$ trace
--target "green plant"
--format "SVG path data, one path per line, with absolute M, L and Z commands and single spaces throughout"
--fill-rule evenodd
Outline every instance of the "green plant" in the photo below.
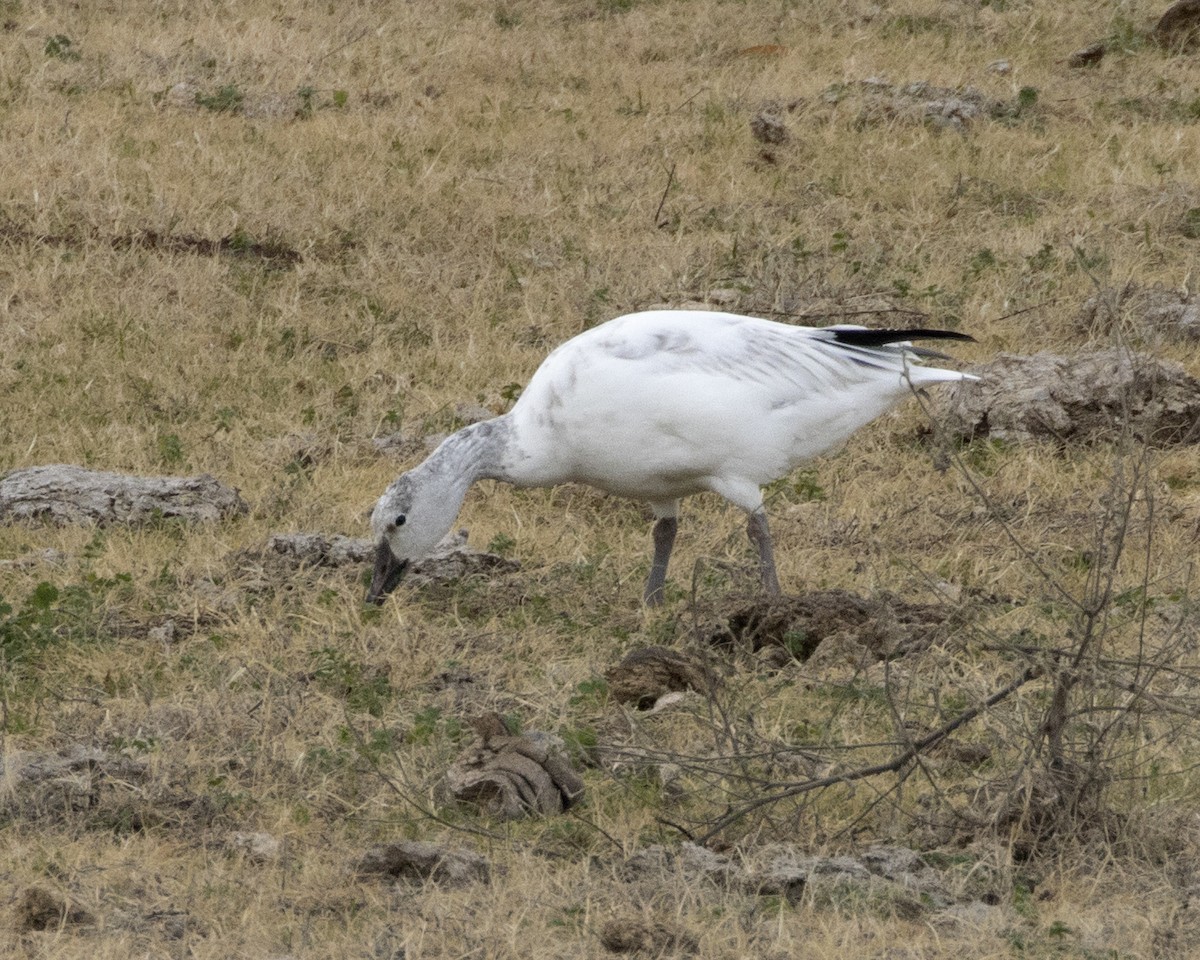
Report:
M 195 95 L 195 101 L 198 106 L 216 112 L 236 112 L 240 109 L 244 101 L 244 95 L 235 84 L 226 84 L 207 94 L 198 91 Z
M 504 533 L 499 533 L 492 538 L 487 547 L 487 551 L 503 556 L 508 556 L 512 552 L 516 545 L 516 540 Z
M 181 439 L 177 434 L 171 433 L 158 438 L 157 446 L 160 461 L 167 466 L 176 466 L 182 464 L 186 459 Z
M 62 34 L 55 34 L 46 39 L 44 46 L 44 52 L 46 56 L 62 60 L 71 61 L 80 59 L 80 55 L 70 38 Z
M 344 699 L 348 709 L 365 711 L 373 716 L 381 716 L 385 708 L 392 698 L 392 688 L 386 673 L 352 660 L 336 647 L 326 647 L 312 653 L 313 676 L 327 691 Z

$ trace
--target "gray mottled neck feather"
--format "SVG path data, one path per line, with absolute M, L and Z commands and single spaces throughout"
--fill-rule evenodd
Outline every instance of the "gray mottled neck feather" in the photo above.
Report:
M 414 471 L 437 477 L 452 485 L 468 487 L 477 480 L 484 479 L 508 480 L 508 472 L 505 467 L 506 455 L 512 435 L 512 425 L 506 415 L 467 426 L 448 438 Z

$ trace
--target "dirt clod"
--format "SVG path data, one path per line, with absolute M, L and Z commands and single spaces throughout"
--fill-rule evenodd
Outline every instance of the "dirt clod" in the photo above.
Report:
M 1200 0 L 1176 0 L 1162 15 L 1153 29 L 1153 36 L 1161 44 L 1182 49 L 1191 49 L 1200 39 Z
M 239 568 L 258 563 L 269 577 L 293 571 L 302 567 L 338 567 L 372 562 L 377 548 L 370 539 L 298 532 L 272 535 L 262 549 L 242 551 L 235 555 L 234 562 Z M 467 530 L 459 530 L 447 535 L 429 556 L 415 562 L 404 582 L 420 585 L 456 580 L 469 576 L 511 572 L 519 569 L 519 563 L 492 553 L 470 549 L 467 545 Z
M 1106 288 L 1085 300 L 1076 319 L 1077 326 L 1092 336 L 1106 336 L 1114 330 L 1154 343 L 1160 341 L 1191 342 L 1200 341 L 1200 296 L 1156 285 L 1146 287 L 1130 282 L 1120 288 Z
M 449 886 L 463 886 L 478 882 L 487 882 L 490 877 L 490 865 L 485 858 L 471 851 L 452 849 L 436 843 L 420 841 L 404 841 L 377 846 L 368 851 L 355 865 L 355 871 L 362 878 L 378 876 L 394 880 L 429 881 Z
M 908 603 L 887 594 L 865 599 L 840 588 L 787 597 L 760 599 L 730 616 L 725 624 L 711 634 L 712 642 L 737 644 L 756 651 L 768 646 L 782 647 L 798 660 L 808 660 L 823 641 L 832 638 L 851 638 L 878 660 L 888 659 L 926 647 L 948 620 L 948 611 L 943 607 Z
M 177 518 L 196 521 L 213 521 L 247 512 L 248 507 L 235 489 L 224 485 L 208 474 L 191 477 L 137 477 L 61 464 L 34 467 L 10 472 L 0 479 L 0 519 L 17 520 L 49 519 L 60 524 L 87 522 L 110 523 L 143 523 L 162 518 Z
M 957 386 L 940 421 L 949 436 L 963 442 L 985 437 L 1016 441 L 1051 440 L 1062 442 L 1092 442 L 1115 438 L 1128 429 L 1136 438 L 1159 445 L 1200 442 L 1200 382 L 1175 364 L 1145 354 L 1116 349 L 1086 351 L 1069 357 L 1050 353 L 1027 355 L 1000 354 L 995 361 L 972 369 L 982 380 Z
M 780 116 L 775 112 L 765 109 L 750 120 L 750 128 L 754 139 L 761 143 L 776 145 L 786 143 L 790 136 L 787 127 Z
M 650 709 L 666 693 L 691 689 L 703 693 L 717 680 L 711 671 L 693 657 L 661 646 L 652 646 L 633 650 L 618 664 L 606 671 L 605 677 L 608 683 L 610 697 L 617 702 L 633 704 L 640 710 Z
M 1107 45 L 1105 41 L 1097 41 L 1075 51 L 1067 58 L 1067 65 L 1072 68 L 1078 68 L 1096 65 L 1102 60 L 1107 51 Z
M 23 932 L 52 930 L 62 925 L 83 924 L 92 924 L 94 919 L 88 911 L 73 906 L 44 888 L 35 886 L 26 889 L 17 906 L 17 928 Z
M 623 954 L 643 954 L 651 956 L 661 956 L 669 951 L 693 954 L 699 950 L 699 942 L 693 935 L 676 924 L 660 920 L 650 920 L 639 916 L 635 917 L 612 918 L 605 922 L 600 933 L 601 944 L 608 952 Z

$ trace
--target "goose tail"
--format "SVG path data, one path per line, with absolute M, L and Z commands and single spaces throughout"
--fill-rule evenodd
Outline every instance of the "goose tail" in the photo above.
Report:
M 925 359 L 952 360 L 951 356 L 935 349 L 913 345 L 912 340 L 940 340 L 974 342 L 974 337 L 955 331 L 926 328 L 874 329 L 858 326 L 840 325 L 825 328 L 834 343 L 862 359 L 872 358 L 878 360 L 886 358 L 894 361 L 902 358 L 919 363 Z M 977 380 L 975 375 L 957 371 L 926 367 L 918 367 L 911 370 L 913 381 L 919 383 Z

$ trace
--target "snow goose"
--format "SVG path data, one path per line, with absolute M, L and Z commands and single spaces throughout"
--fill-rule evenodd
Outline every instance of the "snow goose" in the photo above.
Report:
M 841 444 L 853 433 L 924 385 L 974 379 L 965 373 L 919 365 L 922 359 L 945 355 L 911 345 L 911 339 L 972 339 L 964 334 L 938 330 L 875 330 L 857 326 L 810 328 L 719 312 L 659 310 L 626 315 L 594 327 L 562 344 L 545 359 L 509 413 L 465 427 L 447 438 L 423 463 L 398 477 L 380 497 L 370 517 L 377 554 L 367 602 L 378 603 L 397 585 L 409 563 L 426 556 L 451 528 L 474 481 L 495 478 L 524 488 L 582 481 L 609 493 L 648 502 L 655 516 L 653 560 L 643 596 L 647 604 L 661 603 L 681 497 L 705 491 L 715 492 L 748 513 L 748 535 L 758 552 L 763 589 L 780 592 L 760 487 Z

